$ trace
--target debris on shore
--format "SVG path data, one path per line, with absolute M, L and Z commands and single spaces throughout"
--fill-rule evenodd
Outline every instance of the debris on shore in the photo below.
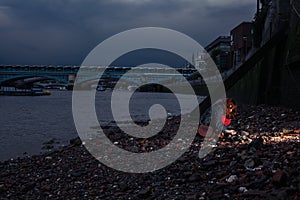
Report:
M 198 154 L 203 138 L 197 135 L 189 151 L 174 163 L 160 170 L 151 173 L 141 174 L 131 174 L 118 171 L 105 166 L 92 157 L 82 144 L 79 138 L 72 140 L 70 145 L 62 149 L 48 154 L 8 160 L 0 163 L 0 199 L 104 199 L 108 198 L 121 199 L 248 199 L 300 199 L 300 113 L 289 109 L 261 105 L 259 106 L 241 106 L 238 115 L 229 128 L 228 133 L 221 135 L 213 151 L 203 159 L 198 158 Z M 137 151 L 142 148 L 147 152 L 151 142 L 144 140 L 135 140 L 121 138 L 120 146 L 133 146 Z M 114 129 L 107 129 L 108 134 L 112 133 L 118 139 Z M 179 123 L 177 118 L 173 119 L 174 126 Z M 160 142 L 163 146 L 167 142 L 163 138 Z M 168 129 L 162 131 L 168 132 Z

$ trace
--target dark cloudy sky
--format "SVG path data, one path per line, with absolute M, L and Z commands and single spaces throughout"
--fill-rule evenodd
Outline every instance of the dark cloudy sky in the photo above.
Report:
M 0 0 L 0 64 L 20 64 L 71 65 L 80 65 L 84 58 L 94 47 L 107 38 L 122 31 L 134 28 L 151 26 L 168 28 L 176 30 L 188 35 L 204 46 L 220 35 L 228 35 L 231 29 L 243 21 L 251 21 L 254 16 L 256 5 L 256 0 Z

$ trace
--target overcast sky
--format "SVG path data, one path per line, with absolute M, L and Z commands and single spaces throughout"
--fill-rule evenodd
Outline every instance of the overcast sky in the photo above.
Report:
M 188 35 L 204 46 L 220 35 L 229 35 L 230 30 L 243 21 L 251 21 L 254 17 L 256 5 L 256 0 L 0 0 L 0 64 L 19 64 L 24 65 L 28 64 L 57 65 L 80 65 L 87 54 L 97 45 L 102 41 L 115 34 L 129 29 L 141 27 L 161 27 L 173 29 Z

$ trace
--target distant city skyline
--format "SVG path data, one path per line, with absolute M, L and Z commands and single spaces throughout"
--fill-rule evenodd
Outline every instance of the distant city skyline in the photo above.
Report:
M 97 45 L 104 40 L 113 35 L 129 29 L 141 27 L 161 27 L 173 29 L 181 32 L 191 37 L 200 43 L 204 47 L 221 35 L 229 35 L 230 30 L 239 24 L 243 21 L 251 21 L 254 17 L 256 9 L 256 0 L 203 0 L 199 1 L 193 0 L 85 0 L 28 0 L 24 1 L 18 0 L 0 0 L 0 65 L 80 65 L 87 54 Z M 123 59 L 123 64 L 128 65 L 132 64 L 130 60 Z

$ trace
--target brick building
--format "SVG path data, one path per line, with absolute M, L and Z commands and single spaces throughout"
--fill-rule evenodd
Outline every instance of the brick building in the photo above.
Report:
M 243 22 L 230 31 L 231 39 L 231 66 L 235 66 L 239 64 L 244 61 L 249 51 L 251 50 L 253 41 L 252 32 L 253 27 L 252 22 Z

